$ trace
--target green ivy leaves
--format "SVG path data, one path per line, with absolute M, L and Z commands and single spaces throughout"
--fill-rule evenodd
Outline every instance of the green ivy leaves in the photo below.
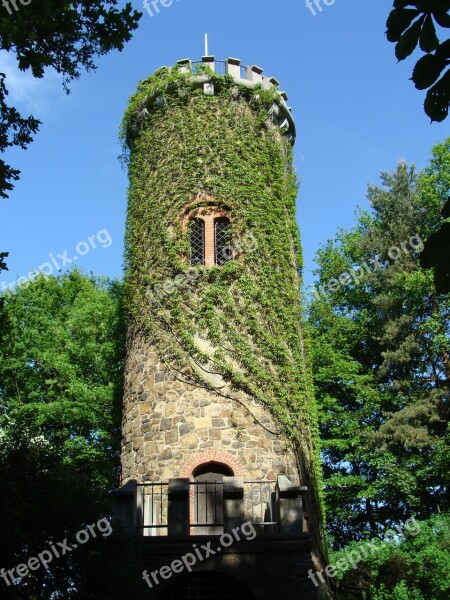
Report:
M 418 45 L 422 51 L 426 53 L 416 64 L 413 72 L 412 79 L 417 89 L 421 90 L 428 89 L 424 107 L 426 114 L 434 121 L 443 121 L 447 116 L 450 103 L 450 70 L 446 70 L 450 63 L 450 39 L 440 43 L 436 30 L 435 22 L 439 27 L 450 28 L 450 0 L 394 0 L 394 8 L 387 19 L 387 37 L 390 42 L 396 42 L 395 54 L 398 60 L 402 61 L 412 54 Z

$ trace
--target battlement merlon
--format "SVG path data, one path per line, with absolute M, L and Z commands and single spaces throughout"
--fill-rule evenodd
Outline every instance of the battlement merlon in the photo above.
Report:
M 203 56 L 201 61 L 193 61 L 189 59 L 183 59 L 176 62 L 177 66 L 186 73 L 191 72 L 195 75 L 195 67 L 198 65 L 206 65 L 215 73 L 219 75 L 230 75 L 238 84 L 253 87 L 261 85 L 263 89 L 275 89 L 278 93 L 280 97 L 280 104 L 272 106 L 271 115 L 275 123 L 283 132 L 290 143 L 294 146 L 296 137 L 296 130 L 291 108 L 287 104 L 288 97 L 285 91 L 278 91 L 279 83 L 276 78 L 263 75 L 263 69 L 255 65 L 249 66 L 243 66 L 240 59 L 230 57 L 225 60 L 216 60 L 214 56 Z M 200 83 L 209 84 L 209 79 L 207 74 L 197 75 Z M 212 87 L 205 89 L 205 93 L 214 94 Z

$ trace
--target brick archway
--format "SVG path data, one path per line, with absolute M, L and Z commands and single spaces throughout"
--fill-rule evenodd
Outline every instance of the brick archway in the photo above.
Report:
M 235 477 L 244 477 L 244 468 L 240 460 L 235 456 L 225 452 L 217 450 L 211 450 L 200 453 L 198 453 L 192 456 L 185 461 L 180 477 L 193 480 L 193 473 L 196 468 L 206 463 L 211 462 L 221 463 L 229 467 L 233 472 Z

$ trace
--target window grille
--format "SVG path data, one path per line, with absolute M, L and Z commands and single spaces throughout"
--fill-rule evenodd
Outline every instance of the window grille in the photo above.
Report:
M 232 249 L 230 243 L 230 221 L 226 218 L 221 218 L 216 220 L 214 224 L 215 242 L 215 265 L 220 266 L 232 259 Z
M 195 219 L 190 222 L 190 264 L 193 266 L 204 266 L 205 246 L 205 222 L 199 219 Z

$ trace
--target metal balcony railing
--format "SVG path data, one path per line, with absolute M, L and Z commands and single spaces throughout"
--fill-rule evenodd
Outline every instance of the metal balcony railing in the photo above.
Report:
M 222 479 L 214 481 L 194 481 L 189 483 L 189 502 L 190 506 L 189 527 L 192 535 L 218 535 L 223 533 L 224 521 L 224 488 Z M 143 536 L 163 536 L 168 534 L 169 482 L 164 482 L 137 484 L 138 504 L 136 519 L 136 527 L 143 531 Z M 275 490 L 276 480 L 245 480 L 244 485 L 244 493 L 243 504 L 246 518 L 256 525 L 264 527 L 277 524 Z
M 135 480 L 130 480 L 119 489 L 111 492 L 113 503 L 113 521 L 115 526 L 127 535 L 135 535 L 137 531 L 143 536 L 148 537 L 168 536 L 172 539 L 182 536 L 215 535 L 228 534 L 245 523 L 252 522 L 258 536 L 297 538 L 304 535 L 308 523 L 303 510 L 303 498 L 307 491 L 307 487 L 291 482 L 285 475 L 278 475 L 277 480 L 244 480 L 240 477 L 226 476 L 211 480 L 215 473 L 203 473 L 194 481 L 184 478 L 172 478 L 167 482 L 139 483 Z
M 229 73 L 228 62 L 224 60 L 214 60 L 213 67 L 214 72 L 219 75 L 225 75 Z M 207 64 L 211 67 L 212 63 L 206 63 L 202 61 L 191 61 L 191 69 L 194 74 L 198 72 L 198 66 Z M 239 68 L 239 77 L 244 80 L 248 79 L 246 66 L 240 65 Z
M 244 482 L 244 500 L 248 498 L 248 505 L 247 509 L 250 514 L 250 521 L 254 524 L 264 526 L 277 525 L 276 510 L 276 496 L 275 492 L 276 480 L 249 480 Z
M 151 536 L 156 536 L 167 535 L 168 523 L 168 482 L 160 482 L 156 483 L 150 483 L 138 484 L 138 494 L 139 508 L 137 516 L 137 528 L 144 530 L 144 535 Z
M 211 481 L 195 481 L 190 483 L 190 491 L 191 507 L 193 507 L 193 516 L 191 511 L 191 521 L 190 525 L 194 534 L 219 534 L 223 533 L 223 481 L 219 480 Z
M 215 73 L 219 75 L 223 75 L 227 74 L 228 70 L 227 69 L 227 62 L 225 61 L 216 61 L 218 60 L 214 61 L 214 67 Z

